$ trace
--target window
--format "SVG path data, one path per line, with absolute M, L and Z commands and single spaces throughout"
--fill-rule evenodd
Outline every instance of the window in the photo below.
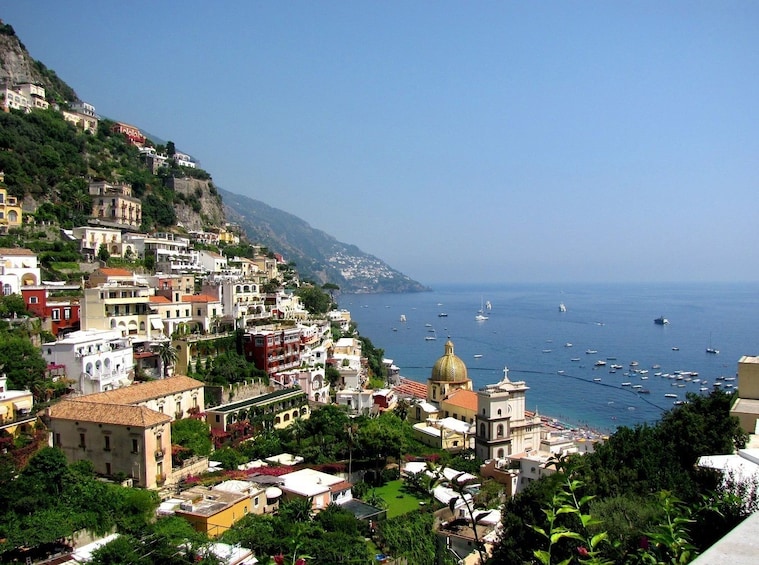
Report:
M 68 320 L 71 319 L 71 308 L 67 308 L 69 307 L 65 308 L 64 309 L 64 320 Z
M 259 497 L 255 497 L 254 500 L 254 507 L 257 508 L 258 508 L 259 504 Z
M 503 437 L 504 435 L 504 426 L 501 424 L 500 423 L 497 427 L 497 437 Z
M 38 302 L 38 298 L 35 296 L 31 296 L 29 300 L 29 303 L 32 304 L 37 304 Z
M 61 320 L 60 319 L 60 310 L 56 308 L 57 309 L 52 309 L 51 314 L 51 316 L 52 320 L 57 321 Z
M 106 462 L 105 467 L 106 465 L 106 475 L 111 475 L 112 473 L 111 464 L 110 462 Z
M 80 433 L 79 436 L 79 447 L 82 448 L 86 448 L 85 433 Z
M 57 447 L 62 447 L 62 444 L 60 432 L 55 434 L 55 438 L 54 445 Z
M 138 453 L 139 451 L 138 446 L 139 448 L 138 441 L 136 438 L 133 438 L 132 441 L 132 453 Z
M 104 450 L 106 451 L 110 451 L 111 449 L 110 440 L 110 436 L 106 435 L 105 437 L 104 435 Z

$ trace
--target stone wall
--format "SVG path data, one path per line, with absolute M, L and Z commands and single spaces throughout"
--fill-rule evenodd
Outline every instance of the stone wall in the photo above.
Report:
M 266 394 L 273 391 L 272 387 L 259 380 L 252 380 L 223 386 L 205 385 L 205 398 L 207 407 L 216 406 L 236 401 L 244 400 Z

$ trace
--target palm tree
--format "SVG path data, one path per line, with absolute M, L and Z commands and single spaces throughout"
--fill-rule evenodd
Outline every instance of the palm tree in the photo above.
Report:
M 170 341 L 166 340 L 160 344 L 157 352 L 162 364 L 162 373 L 165 379 L 168 375 L 169 369 L 173 367 L 178 358 L 177 350 Z

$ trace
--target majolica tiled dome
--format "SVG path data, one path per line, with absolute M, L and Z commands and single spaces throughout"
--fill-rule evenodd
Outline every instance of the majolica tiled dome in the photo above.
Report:
M 445 345 L 445 354 L 436 361 L 432 369 L 430 380 L 435 381 L 458 382 L 463 382 L 468 380 L 466 364 L 458 357 L 454 353 L 454 347 L 452 341 L 448 340 Z

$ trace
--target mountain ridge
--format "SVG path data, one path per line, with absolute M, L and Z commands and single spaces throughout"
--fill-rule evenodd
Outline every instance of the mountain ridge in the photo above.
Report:
M 322 284 L 329 282 L 338 285 L 344 293 L 416 292 L 430 291 L 427 287 L 394 269 L 378 258 L 361 250 L 357 246 L 341 242 L 324 231 L 314 228 L 304 220 L 290 213 L 273 207 L 261 201 L 219 188 L 227 221 L 239 224 L 249 239 L 276 250 L 295 263 L 300 276 Z

